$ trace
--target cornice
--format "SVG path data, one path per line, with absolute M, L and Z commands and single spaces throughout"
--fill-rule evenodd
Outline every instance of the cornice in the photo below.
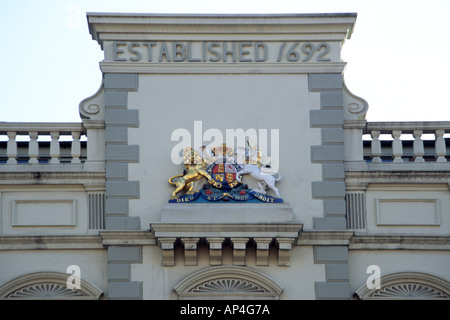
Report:
M 295 74 L 322 73 L 343 73 L 347 62 L 308 63 L 301 64 L 279 63 L 241 63 L 238 65 L 223 63 L 219 64 L 209 63 L 146 63 L 131 63 L 109 62 L 101 62 L 100 67 L 103 73 L 139 73 L 143 74 L 148 73 L 163 74 L 167 73 L 172 74 L 281 74 Z
M 371 235 L 355 234 L 350 241 L 349 250 L 402 250 L 406 249 L 411 250 L 450 250 L 450 236 L 446 235 L 391 235 L 385 234 Z
M 0 186 L 8 188 L 16 186 L 27 185 L 35 185 L 39 187 L 57 185 L 62 188 L 66 185 L 72 187 L 75 185 L 83 185 L 87 186 L 96 185 L 105 185 L 106 178 L 104 171 L 93 172 L 89 171 L 82 171 L 82 164 L 68 165 L 40 165 L 38 164 L 34 165 L 24 164 L 26 165 L 2 166 L 0 169 L 9 170 L 11 171 L 0 171 Z M 69 171 L 71 167 L 74 171 Z
M 112 36 L 120 38 L 127 35 L 144 34 L 202 34 L 251 34 L 266 37 L 271 34 L 298 34 L 309 35 L 328 34 L 342 41 L 351 37 L 356 19 L 356 13 L 314 14 L 231 14 L 226 15 L 208 14 L 157 14 L 87 13 L 89 29 L 93 39 L 103 46 L 103 40 Z
M 369 166 L 366 163 L 358 164 L 358 167 L 352 166 L 351 171 L 346 168 L 345 177 L 345 181 L 348 188 L 354 185 L 361 186 L 366 186 L 370 184 L 418 184 L 422 185 L 429 184 L 446 184 L 450 186 L 450 169 L 448 164 L 432 163 L 426 163 L 426 167 L 414 163 L 408 164 L 403 164 L 396 166 L 398 164 L 381 164 L 379 165 L 373 164 Z
M 56 235 L 40 236 L 37 235 L 33 236 L 0 236 L 0 250 L 38 250 L 47 249 L 53 250 L 74 249 L 103 249 L 102 239 L 97 235 Z
M 296 244 L 300 246 L 303 245 L 348 245 L 350 241 L 354 234 L 354 231 L 349 230 L 337 231 L 308 230 L 303 230 Z
M 104 245 L 155 245 L 156 241 L 154 235 L 147 230 L 130 231 L 108 230 L 100 230 L 99 233 Z
M 294 246 L 337 245 L 349 245 L 349 250 L 433 250 L 446 251 L 450 250 L 450 235 L 419 235 L 405 234 L 401 235 L 389 234 L 358 234 L 351 230 L 337 231 L 303 230 L 301 234 Z M 148 230 L 129 231 L 109 230 L 100 230 L 98 234 L 84 235 L 10 235 L 0 236 L 0 250 L 60 250 L 83 249 L 87 250 L 96 249 L 103 249 L 107 246 L 112 245 L 158 245 L 155 236 Z M 298 232 L 298 226 L 290 225 L 290 232 Z M 263 226 L 257 227 L 255 224 L 253 232 L 258 231 L 262 231 Z M 229 227 L 238 231 L 236 224 Z M 212 226 L 211 229 L 215 230 L 220 226 Z M 247 235 L 251 236 L 252 230 L 249 230 Z M 178 234 L 179 238 L 184 234 Z M 159 226 L 164 228 L 169 226 Z
M 157 222 L 150 225 L 150 231 L 154 234 L 156 238 L 163 237 L 237 237 L 289 237 L 298 238 L 299 234 L 304 224 L 296 223 L 242 223 L 203 223 L 167 223 Z

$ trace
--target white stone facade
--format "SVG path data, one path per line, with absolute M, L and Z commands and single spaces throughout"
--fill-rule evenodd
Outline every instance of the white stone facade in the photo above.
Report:
M 81 123 L 0 123 L 0 290 L 0 299 L 60 298 L 75 299 L 271 299 L 294 300 L 327 299 L 450 299 L 450 121 L 428 122 L 366 122 L 367 102 L 351 93 L 343 81 L 346 62 L 340 58 L 341 47 L 351 37 L 357 14 L 267 15 L 150 15 L 87 13 L 89 30 L 105 54 L 100 64 L 104 79 L 97 92 L 79 103 Z M 183 164 L 174 164 L 171 154 L 179 139 L 172 134 L 179 128 L 191 133 L 192 144 L 208 145 L 211 133 L 255 129 L 261 142 L 267 133 L 267 153 L 283 178 L 277 184 L 284 203 L 226 203 L 222 202 L 168 203 L 173 187 L 167 180 L 183 171 Z

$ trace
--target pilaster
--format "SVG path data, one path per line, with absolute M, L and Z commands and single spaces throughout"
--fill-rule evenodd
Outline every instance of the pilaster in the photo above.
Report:
M 315 145 L 311 146 L 311 162 L 321 164 L 322 168 L 322 181 L 312 181 L 312 198 L 323 200 L 323 206 L 324 210 L 322 219 L 318 217 L 314 218 L 314 228 L 325 230 L 342 230 L 346 228 L 345 195 L 345 176 L 344 161 L 345 157 L 344 146 L 344 134 L 343 125 L 344 121 L 343 102 L 343 88 L 344 86 L 341 74 L 329 73 L 331 74 L 309 74 L 309 91 L 320 93 L 320 110 L 310 110 L 310 126 L 321 130 L 321 145 Z
M 139 163 L 139 146 L 135 145 L 128 145 L 128 128 L 135 128 L 139 126 L 139 115 L 137 110 L 130 110 L 127 108 L 128 104 L 128 92 L 138 90 L 138 74 L 122 74 L 104 73 L 104 80 L 105 122 L 105 131 L 106 187 L 106 201 L 105 208 L 106 220 L 105 227 L 109 230 L 140 230 L 140 217 L 129 217 L 129 199 L 138 199 L 140 195 L 139 181 L 128 181 L 128 163 Z

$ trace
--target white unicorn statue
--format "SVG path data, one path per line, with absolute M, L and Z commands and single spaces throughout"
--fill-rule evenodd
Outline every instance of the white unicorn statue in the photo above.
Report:
M 279 181 L 281 178 L 281 174 L 278 172 L 273 170 L 268 166 L 262 166 L 261 161 L 261 151 L 255 147 L 251 147 L 249 143 L 248 161 L 245 152 L 245 148 L 241 147 L 238 148 L 237 157 L 237 162 L 243 169 L 237 172 L 236 177 L 236 181 L 242 182 L 241 174 L 242 175 L 248 174 L 257 181 L 258 188 L 253 188 L 254 191 L 261 193 L 266 194 L 266 189 L 271 189 L 275 193 L 277 198 L 281 198 L 278 188 L 275 186 L 275 182 Z M 274 177 L 275 174 L 278 177 Z

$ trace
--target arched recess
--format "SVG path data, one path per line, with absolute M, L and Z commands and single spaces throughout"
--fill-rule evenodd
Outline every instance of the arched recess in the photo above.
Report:
M 70 275 L 69 274 L 53 272 L 38 272 L 21 276 L 9 281 L 1 286 L 0 287 L 0 299 L 60 299 L 83 300 L 87 299 L 98 300 L 103 296 L 103 292 L 97 287 L 86 280 L 80 279 L 80 289 L 69 289 L 67 286 L 67 281 Z
M 359 299 L 389 299 L 387 300 L 396 299 L 450 299 L 450 283 L 443 279 L 429 274 L 412 272 L 403 272 L 399 273 L 395 273 L 383 276 L 380 279 L 380 289 L 369 289 L 366 284 L 356 291 L 355 294 Z
M 263 274 L 257 271 L 243 267 L 231 266 L 221 266 L 219 267 L 213 267 L 202 270 L 190 275 L 177 284 L 174 289 L 180 299 L 269 299 L 278 300 L 283 290 L 281 286 Z

